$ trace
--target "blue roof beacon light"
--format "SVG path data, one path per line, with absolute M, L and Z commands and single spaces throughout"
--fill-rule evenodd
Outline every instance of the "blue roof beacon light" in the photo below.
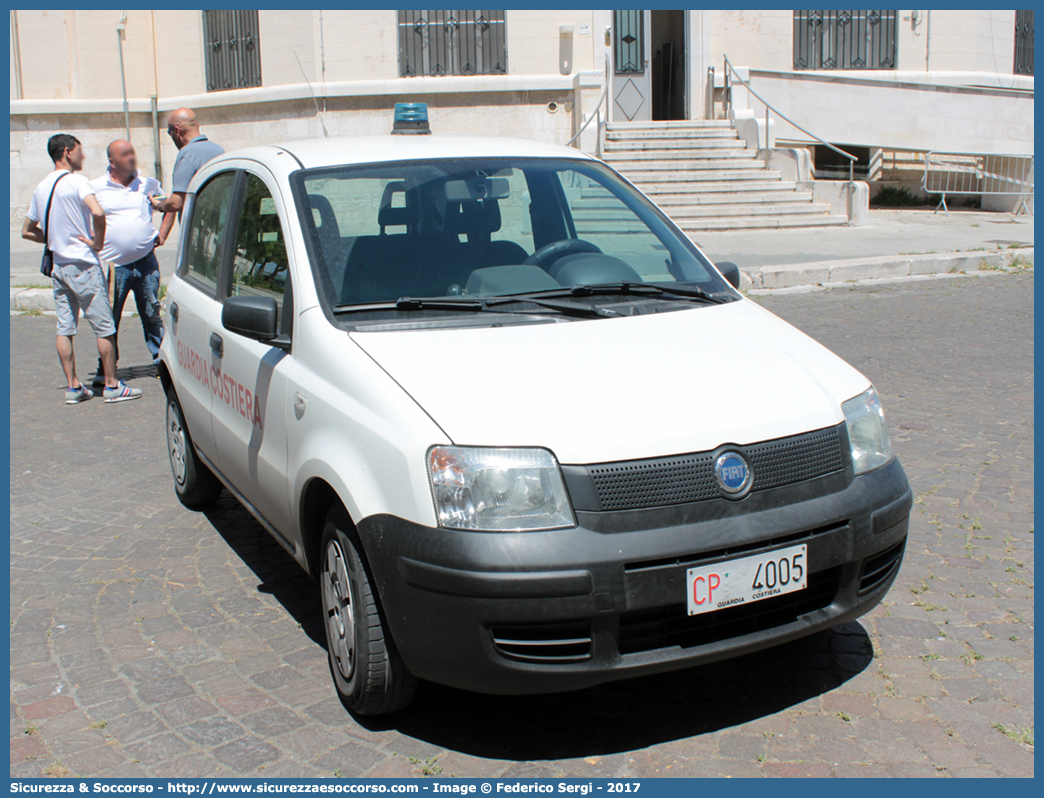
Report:
M 396 103 L 394 113 L 393 134 L 430 134 L 427 103 Z

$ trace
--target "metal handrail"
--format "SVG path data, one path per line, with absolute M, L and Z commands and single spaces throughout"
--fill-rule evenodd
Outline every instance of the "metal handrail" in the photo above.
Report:
M 849 182 L 853 182 L 854 176 L 854 164 L 858 159 L 858 157 L 846 152 L 816 136 L 790 119 L 771 105 L 760 95 L 738 74 L 726 55 L 724 59 L 726 70 L 725 76 L 728 101 L 731 107 L 731 96 L 728 84 L 730 73 L 753 95 L 766 106 L 766 150 L 768 141 L 768 113 L 770 109 L 795 128 L 831 150 L 849 159 L 850 163 L 850 175 Z
M 573 137 L 567 142 L 565 146 L 570 146 L 584 131 L 593 119 L 597 116 L 602 104 L 606 97 L 608 91 L 610 80 L 610 62 L 609 55 L 606 53 L 605 60 L 606 64 L 605 71 L 605 79 L 602 93 L 595 107 L 588 118 Z

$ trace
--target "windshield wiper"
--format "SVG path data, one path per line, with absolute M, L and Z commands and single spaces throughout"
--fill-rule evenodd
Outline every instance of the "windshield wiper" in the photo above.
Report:
M 438 298 L 424 298 L 402 297 L 394 301 L 351 305 L 338 305 L 333 308 L 333 313 L 337 314 L 375 310 L 455 310 L 477 312 L 501 312 L 496 306 L 514 303 L 527 303 L 568 315 L 587 318 L 600 317 L 613 317 L 621 315 L 614 311 L 589 305 L 566 302 L 557 302 L 521 295 L 501 297 L 496 296 L 476 298 L 454 297 Z
M 528 303 L 561 312 L 565 315 L 571 315 L 585 317 L 616 317 L 622 315 L 615 311 L 591 305 L 550 301 L 541 294 L 518 294 L 513 295 L 490 297 L 486 299 L 488 305 L 500 305 L 512 303 Z
M 511 298 L 532 302 L 549 298 L 564 297 L 577 297 L 621 295 L 633 295 L 637 297 L 657 297 L 665 295 L 676 296 L 716 304 L 721 304 L 733 301 L 728 295 L 714 295 L 696 287 L 682 287 L 668 286 L 658 283 L 617 282 L 600 284 L 584 284 L 523 294 L 511 295 Z M 500 297 L 505 300 L 510 297 Z
M 417 299 L 408 297 L 403 297 L 396 300 L 355 304 L 347 304 L 337 305 L 332 308 L 332 312 L 337 314 L 378 310 L 418 310 L 425 309 L 477 311 L 488 310 L 480 301 L 472 299 L 452 298 Z
M 696 287 L 684 287 L 668 286 L 658 283 L 647 283 L 619 282 L 615 283 L 571 286 L 567 291 L 574 296 L 589 296 L 597 294 L 627 294 L 650 295 L 665 294 L 673 296 L 696 299 L 716 304 L 728 303 L 732 300 L 727 296 L 714 295 Z

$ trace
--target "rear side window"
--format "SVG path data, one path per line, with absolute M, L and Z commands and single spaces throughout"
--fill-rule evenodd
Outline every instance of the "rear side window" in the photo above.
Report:
M 231 200 L 235 179 L 235 172 L 226 172 L 215 177 L 199 190 L 195 198 L 186 251 L 186 275 L 213 294 L 216 288 L 220 267 L 221 251 L 231 207 Z
M 405 192 L 387 188 L 390 183 L 400 182 L 397 176 L 363 178 L 351 180 L 334 178 L 316 180 L 309 184 L 308 191 L 315 227 L 321 239 L 329 240 L 381 234 L 382 230 L 378 212 L 386 195 L 390 207 L 403 207 L 405 203 Z M 386 232 L 403 232 L 399 225 L 394 225 Z
M 283 301 L 287 288 L 289 269 L 288 257 L 282 227 L 275 204 L 270 191 L 264 182 L 257 176 L 247 173 L 243 196 L 243 202 L 236 239 L 230 295 L 272 296 L 280 308 L 279 319 L 283 318 L 282 309 Z

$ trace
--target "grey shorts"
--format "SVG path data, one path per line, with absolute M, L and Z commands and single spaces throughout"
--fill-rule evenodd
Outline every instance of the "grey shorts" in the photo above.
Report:
M 116 331 L 108 296 L 108 281 L 100 265 L 96 263 L 78 263 L 55 264 L 52 272 L 54 297 L 57 319 L 57 335 L 72 336 L 76 334 L 80 312 L 98 337 L 106 337 L 114 335 Z

